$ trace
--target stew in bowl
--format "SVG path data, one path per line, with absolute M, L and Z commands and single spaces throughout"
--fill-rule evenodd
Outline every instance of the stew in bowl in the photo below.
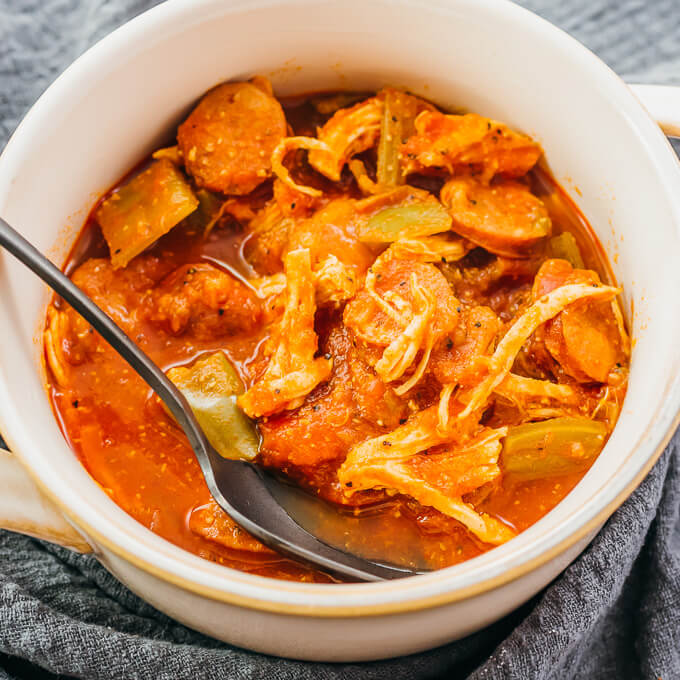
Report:
M 372 92 L 332 92 L 277 98 L 265 77 L 213 87 L 179 126 L 173 144 L 157 150 L 101 198 L 88 218 L 65 270 L 162 368 L 186 396 L 211 442 L 222 455 L 255 461 L 288 481 L 300 511 L 299 521 L 327 541 L 366 557 L 426 569 L 444 568 L 506 543 L 556 506 L 587 472 L 615 426 L 626 391 L 630 344 L 616 288 L 604 254 L 586 220 L 551 176 L 538 142 L 480 113 L 449 112 L 395 87 Z M 211 498 L 188 442 L 164 407 L 127 365 L 69 306 L 56 298 L 48 308 L 43 341 L 54 409 L 66 437 L 91 475 L 120 507 L 157 534 L 202 557 L 246 572 L 301 581 L 331 581 L 329 576 L 275 554 L 238 527 Z

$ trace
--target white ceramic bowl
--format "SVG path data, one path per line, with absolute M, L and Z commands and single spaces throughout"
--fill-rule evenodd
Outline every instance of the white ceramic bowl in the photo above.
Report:
M 26 270 L 4 254 L 0 259 L 0 417 L 3 433 L 20 463 L 6 454 L 0 465 L 0 524 L 95 552 L 103 564 L 140 596 L 187 625 L 238 645 L 282 656 L 323 660 L 364 660 L 411 653 L 461 637 L 501 617 L 541 589 L 581 551 L 600 526 L 646 474 L 672 432 L 680 400 L 678 374 L 680 319 L 673 301 L 680 286 L 680 174 L 676 160 L 660 129 L 618 77 L 577 42 L 536 16 L 508 2 L 489 0 L 413 1 L 356 0 L 170 0 L 117 30 L 74 63 L 50 88 L 28 114 L 0 158 L 0 213 L 40 248 L 62 262 L 96 196 L 166 138 L 199 95 L 219 81 L 269 74 L 279 94 L 338 88 L 367 89 L 389 84 L 404 86 L 443 105 L 469 108 L 526 131 L 541 142 L 556 176 L 589 219 L 610 256 L 618 280 L 623 284 L 635 340 L 629 391 L 618 426 L 598 460 L 579 485 L 557 508 L 510 543 L 458 566 L 397 582 L 330 586 L 282 582 L 233 571 L 191 555 L 150 532 L 117 507 L 83 469 L 62 438 L 47 399 L 40 338 L 48 291 Z M 680 118 L 680 98 L 674 90 L 653 89 L 643 92 L 668 125 Z

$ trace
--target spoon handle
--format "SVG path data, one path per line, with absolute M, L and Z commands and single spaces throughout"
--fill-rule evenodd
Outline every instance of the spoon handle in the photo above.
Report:
M 257 469 L 246 461 L 223 459 L 209 443 L 183 395 L 154 362 L 136 345 L 114 321 L 53 264 L 0 217 L 0 245 L 30 269 L 67 302 L 115 349 L 166 404 L 185 433 L 198 461 L 210 492 L 218 503 L 235 521 L 265 544 L 292 557 L 306 561 L 330 572 L 360 580 L 373 581 L 389 578 L 398 578 L 414 573 L 406 569 L 373 563 L 325 544 L 299 526 L 277 502 Z M 230 489 L 229 498 L 222 490 Z
M 207 449 L 204 435 L 183 395 L 161 370 L 127 335 L 113 320 L 49 260 L 0 217 L 0 245 L 29 268 L 68 303 L 117 351 L 164 402 L 188 437 L 192 448 Z

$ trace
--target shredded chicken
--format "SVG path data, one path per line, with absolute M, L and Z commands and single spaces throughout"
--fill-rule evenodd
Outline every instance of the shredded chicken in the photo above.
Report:
M 47 361 L 49 367 L 58 384 L 63 387 L 67 385 L 68 381 L 68 368 L 67 363 L 64 357 L 63 346 L 64 338 L 68 329 L 68 321 L 64 312 L 61 312 L 50 306 L 47 313 L 47 327 L 44 332 L 45 354 Z
M 377 97 L 372 97 L 347 108 L 338 110 L 318 131 L 317 137 L 327 146 L 328 151 L 318 150 L 312 150 L 309 155 L 309 163 L 319 172 L 333 181 L 339 181 L 342 168 L 347 161 L 354 155 L 374 146 L 378 138 L 384 105 L 383 101 Z
M 432 507 L 462 523 L 482 541 L 493 544 L 503 543 L 516 535 L 511 529 L 494 518 L 476 511 L 473 506 L 462 501 L 461 496 L 494 479 L 499 473 L 497 462 L 501 449 L 500 440 L 507 432 L 507 428 L 492 430 L 485 428 L 479 435 L 462 445 L 452 444 L 451 450 L 431 455 L 423 452 L 428 448 L 453 441 L 450 433 L 443 437 L 436 428 L 437 408 L 430 408 L 416 414 L 405 424 L 387 435 L 375 438 L 353 447 L 338 472 L 338 478 L 348 495 L 364 489 L 385 488 L 409 495 L 424 505 Z M 452 475 L 446 475 L 447 464 Z
M 458 169 L 481 171 L 481 179 L 488 182 L 496 173 L 509 177 L 520 177 L 530 170 L 542 154 L 542 148 L 529 137 L 511 130 L 503 124 L 475 114 L 451 115 L 425 110 L 415 120 L 416 133 L 402 146 L 401 155 L 405 173 L 418 172 L 428 168 L 441 168 L 453 174 Z
M 434 235 L 396 241 L 391 247 L 393 256 L 402 259 L 413 259 L 423 262 L 454 262 L 463 258 L 470 249 L 464 240 L 451 237 L 447 235 Z
M 286 290 L 286 276 L 282 271 L 280 273 L 254 279 L 250 279 L 249 282 L 255 290 L 258 297 L 264 299 L 281 294 Z
M 451 398 L 454 393 L 457 386 L 454 382 L 443 385 L 440 395 L 438 407 L 438 422 L 437 427 L 439 431 L 444 432 L 448 429 L 449 423 L 449 406 Z
M 404 383 L 394 390 L 398 395 L 406 393 L 419 381 L 423 374 L 429 360 L 433 344 L 433 335 L 430 329 L 435 308 L 435 302 L 431 294 L 419 285 L 416 274 L 412 274 L 410 284 L 415 303 L 412 317 L 404 330 L 384 351 L 381 358 L 375 365 L 375 370 L 386 383 L 395 381 L 401 378 L 414 361 L 419 350 L 423 348 L 423 355 L 412 376 Z
M 318 132 L 318 138 L 299 136 L 283 138 L 273 152 L 271 158 L 272 170 L 278 178 L 292 189 L 312 197 L 322 196 L 322 191 L 313 187 L 296 183 L 283 163 L 289 152 L 300 149 L 307 149 L 309 164 L 323 175 L 334 181 L 339 181 L 342 168 L 353 155 L 373 146 L 379 136 L 383 104 L 378 98 L 374 97 L 361 102 L 350 108 L 338 110 Z
M 295 191 L 314 197 L 318 197 L 322 196 L 322 191 L 313 187 L 296 183 L 283 163 L 289 152 L 300 149 L 305 149 L 309 151 L 314 151 L 325 156 L 330 156 L 334 153 L 331 149 L 323 140 L 319 139 L 301 136 L 294 137 L 286 137 L 281 140 L 272 153 L 271 158 L 271 162 L 272 170 L 279 180 Z
M 385 460 L 402 460 L 420 453 L 430 448 L 450 441 L 452 437 L 449 432 L 441 433 L 436 428 L 438 415 L 436 406 L 414 413 L 407 422 L 389 433 L 366 441 L 354 447 L 349 453 L 338 473 L 338 478 L 346 488 L 348 493 L 353 493 L 360 489 L 371 488 L 366 478 L 355 486 L 352 476 L 361 470 Z
M 47 311 L 47 322 L 44 334 L 45 355 L 47 364 L 59 386 L 65 387 L 71 384 L 72 367 L 82 364 L 101 350 L 99 334 L 95 333 L 89 323 L 70 306 L 58 310 L 51 304 Z
M 467 405 L 463 411 L 458 414 L 458 418 L 466 418 L 484 406 L 489 396 L 509 372 L 518 353 L 523 345 L 539 326 L 563 311 L 569 305 L 584 298 L 610 299 L 619 293 L 619 289 L 601 285 L 572 284 L 560 287 L 537 300 L 520 316 L 515 321 L 501 341 L 490 359 L 487 377 L 469 391 Z
M 314 273 L 316 288 L 316 302 L 319 307 L 330 306 L 337 307 L 354 296 L 357 287 L 355 270 L 345 265 L 333 255 L 329 255 L 326 259 L 322 261 Z
M 404 394 L 414 387 L 424 374 L 434 345 L 441 336 L 456 327 L 458 316 L 458 304 L 442 274 L 430 264 L 394 259 L 389 249 L 381 255 L 367 273 L 363 288 L 345 308 L 344 321 L 363 341 L 385 348 L 374 366 L 377 373 L 386 383 L 398 380 L 415 364 L 413 371 L 404 383 L 394 388 L 398 395 Z
M 587 394 L 573 385 L 553 383 L 548 380 L 539 380 L 509 373 L 495 389 L 493 393 L 512 403 L 520 412 L 525 419 L 540 420 L 581 414 L 587 412 L 593 401 Z
M 285 257 L 286 291 L 286 302 L 283 316 L 275 335 L 275 350 L 263 375 L 247 392 L 238 398 L 238 404 L 248 415 L 254 418 L 284 410 L 294 409 L 301 405 L 306 395 L 317 385 L 328 378 L 332 370 L 333 360 L 328 356 L 314 358 L 317 348 L 317 338 L 314 328 L 314 317 L 316 309 L 314 284 L 309 251 L 303 249 L 290 252 Z
M 496 393 L 513 402 L 524 405 L 536 401 L 547 403 L 556 402 L 569 406 L 576 406 L 583 397 L 572 385 L 554 383 L 547 380 L 539 380 L 521 376 L 512 373 L 508 373 L 494 390 Z
M 354 296 L 357 286 L 355 269 L 342 263 L 334 255 L 330 255 L 322 261 L 313 273 L 316 293 L 316 303 L 318 307 L 337 307 Z M 277 274 L 248 280 L 259 297 L 263 299 L 279 295 L 286 290 L 286 275 L 281 272 Z
M 380 138 L 386 107 L 386 97 L 390 96 L 390 105 L 395 109 L 392 114 L 402 132 L 397 139 L 391 139 L 388 134 L 380 143 L 392 146 L 396 155 L 402 136 L 407 137 L 411 134 L 416 116 L 423 111 L 434 111 L 433 107 L 423 100 L 396 90 L 386 89 L 374 97 L 368 98 L 349 107 L 338 109 L 324 125 L 318 129 L 316 138 L 298 136 L 283 139 L 272 155 L 271 163 L 274 173 L 290 187 L 310 196 L 320 196 L 321 192 L 315 188 L 294 183 L 282 161 L 289 152 L 298 149 L 308 149 L 308 163 L 326 178 L 339 182 L 343 167 L 348 164 L 361 190 L 368 195 L 384 190 L 383 185 L 370 179 L 362 160 L 352 160 L 352 157 L 375 146 Z
M 434 297 L 435 305 L 432 321 L 433 343 L 457 326 L 459 304 L 444 276 L 431 264 L 394 258 L 392 250 L 388 249 L 377 259 L 366 275 L 364 286 L 346 306 L 344 316 L 344 323 L 364 342 L 382 347 L 388 346 L 400 336 L 413 319 L 416 306 L 415 291 L 411 283 L 414 274 L 420 287 Z
M 358 185 L 363 194 L 370 196 L 381 192 L 382 188 L 379 184 L 371 179 L 367 171 L 364 163 L 360 160 L 356 159 L 349 160 L 348 166 Z

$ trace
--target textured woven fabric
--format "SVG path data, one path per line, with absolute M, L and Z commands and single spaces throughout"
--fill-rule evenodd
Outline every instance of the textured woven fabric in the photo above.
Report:
M 269 678 L 273 680 L 468 677 L 483 680 L 506 678 L 647 678 L 680 679 L 680 462 L 676 438 L 641 486 L 608 522 L 584 553 L 542 593 L 500 622 L 459 642 L 413 657 L 366 664 L 310 664 L 266 657 L 224 645 L 175 623 L 130 593 L 90 556 L 81 556 L 26 537 L 0 531 L 0 679 L 72 677 L 100 679 L 182 679 Z M 0 148 L 37 95 L 80 53 L 119 24 L 155 3 L 148 0 L 0 0 Z M 522 4 L 557 23 L 604 58 L 615 70 L 633 81 L 680 82 L 680 0 L 525 0 Z

